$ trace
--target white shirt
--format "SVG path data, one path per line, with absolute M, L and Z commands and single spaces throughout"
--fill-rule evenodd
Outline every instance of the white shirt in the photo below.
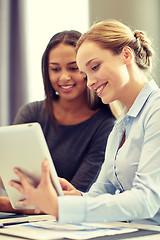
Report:
M 109 137 L 105 156 L 105 160 L 98 178 L 89 191 L 83 197 L 77 196 L 68 196 L 58 197 L 59 215 L 59 222 L 95 222 L 128 221 L 137 221 L 141 223 L 154 224 L 160 225 L 160 90 L 153 80 L 146 84 L 137 97 L 131 108 L 124 117 L 117 120 L 113 129 Z M 122 147 L 118 150 L 124 131 L 125 131 L 126 138 Z M 121 193 L 117 194 L 117 189 Z

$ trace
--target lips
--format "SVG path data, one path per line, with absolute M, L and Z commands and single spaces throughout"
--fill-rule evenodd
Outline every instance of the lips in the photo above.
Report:
M 98 96 L 100 95 L 104 88 L 107 84 L 109 82 L 105 82 L 107 83 L 101 85 L 97 88 L 95 90 Z
M 65 89 L 69 89 L 75 86 L 75 84 L 70 84 L 72 85 L 58 85 L 62 88 Z
M 60 88 L 62 92 L 67 93 L 68 93 L 72 92 L 73 88 L 77 85 L 75 84 L 69 84 L 67 85 L 59 85 L 59 89 Z

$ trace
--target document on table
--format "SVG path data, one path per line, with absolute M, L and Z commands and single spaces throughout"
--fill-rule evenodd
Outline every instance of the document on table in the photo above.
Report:
M 61 224 L 57 222 L 50 220 L 46 221 L 42 221 L 16 225 L 12 226 L 8 226 L 1 229 L 0 228 L 0 233 L 14 236 L 23 237 L 30 239 L 39 240 L 47 240 L 65 238 L 73 239 L 77 240 L 82 239 L 88 239 L 102 236 L 128 233 L 138 231 L 138 229 L 130 228 L 123 228 L 115 227 L 111 225 L 107 226 L 106 224 L 98 224 L 98 225 L 94 223 L 71 224 Z

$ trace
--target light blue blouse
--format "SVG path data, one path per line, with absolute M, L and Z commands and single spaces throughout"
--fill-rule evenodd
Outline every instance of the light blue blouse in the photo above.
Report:
M 68 196 L 58 197 L 59 213 L 59 222 L 95 222 L 128 221 L 135 221 L 140 223 L 155 224 L 160 225 L 160 90 L 153 79 L 146 84 L 137 97 L 134 103 L 127 114 L 117 120 L 108 140 L 105 157 L 105 161 L 103 165 L 97 181 L 93 184 L 88 193 L 85 193 L 83 197 L 77 196 Z M 124 131 L 126 135 L 126 139 L 122 147 L 118 150 Z

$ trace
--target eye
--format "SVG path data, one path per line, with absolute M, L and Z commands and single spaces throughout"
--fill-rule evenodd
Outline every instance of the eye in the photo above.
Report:
M 78 69 L 78 67 L 70 67 L 69 69 L 72 71 L 77 71 Z
M 94 71 L 98 70 L 100 65 L 101 64 L 98 64 L 92 67 L 93 72 Z
M 50 68 L 51 70 L 55 72 L 59 72 L 60 70 L 60 68 Z

